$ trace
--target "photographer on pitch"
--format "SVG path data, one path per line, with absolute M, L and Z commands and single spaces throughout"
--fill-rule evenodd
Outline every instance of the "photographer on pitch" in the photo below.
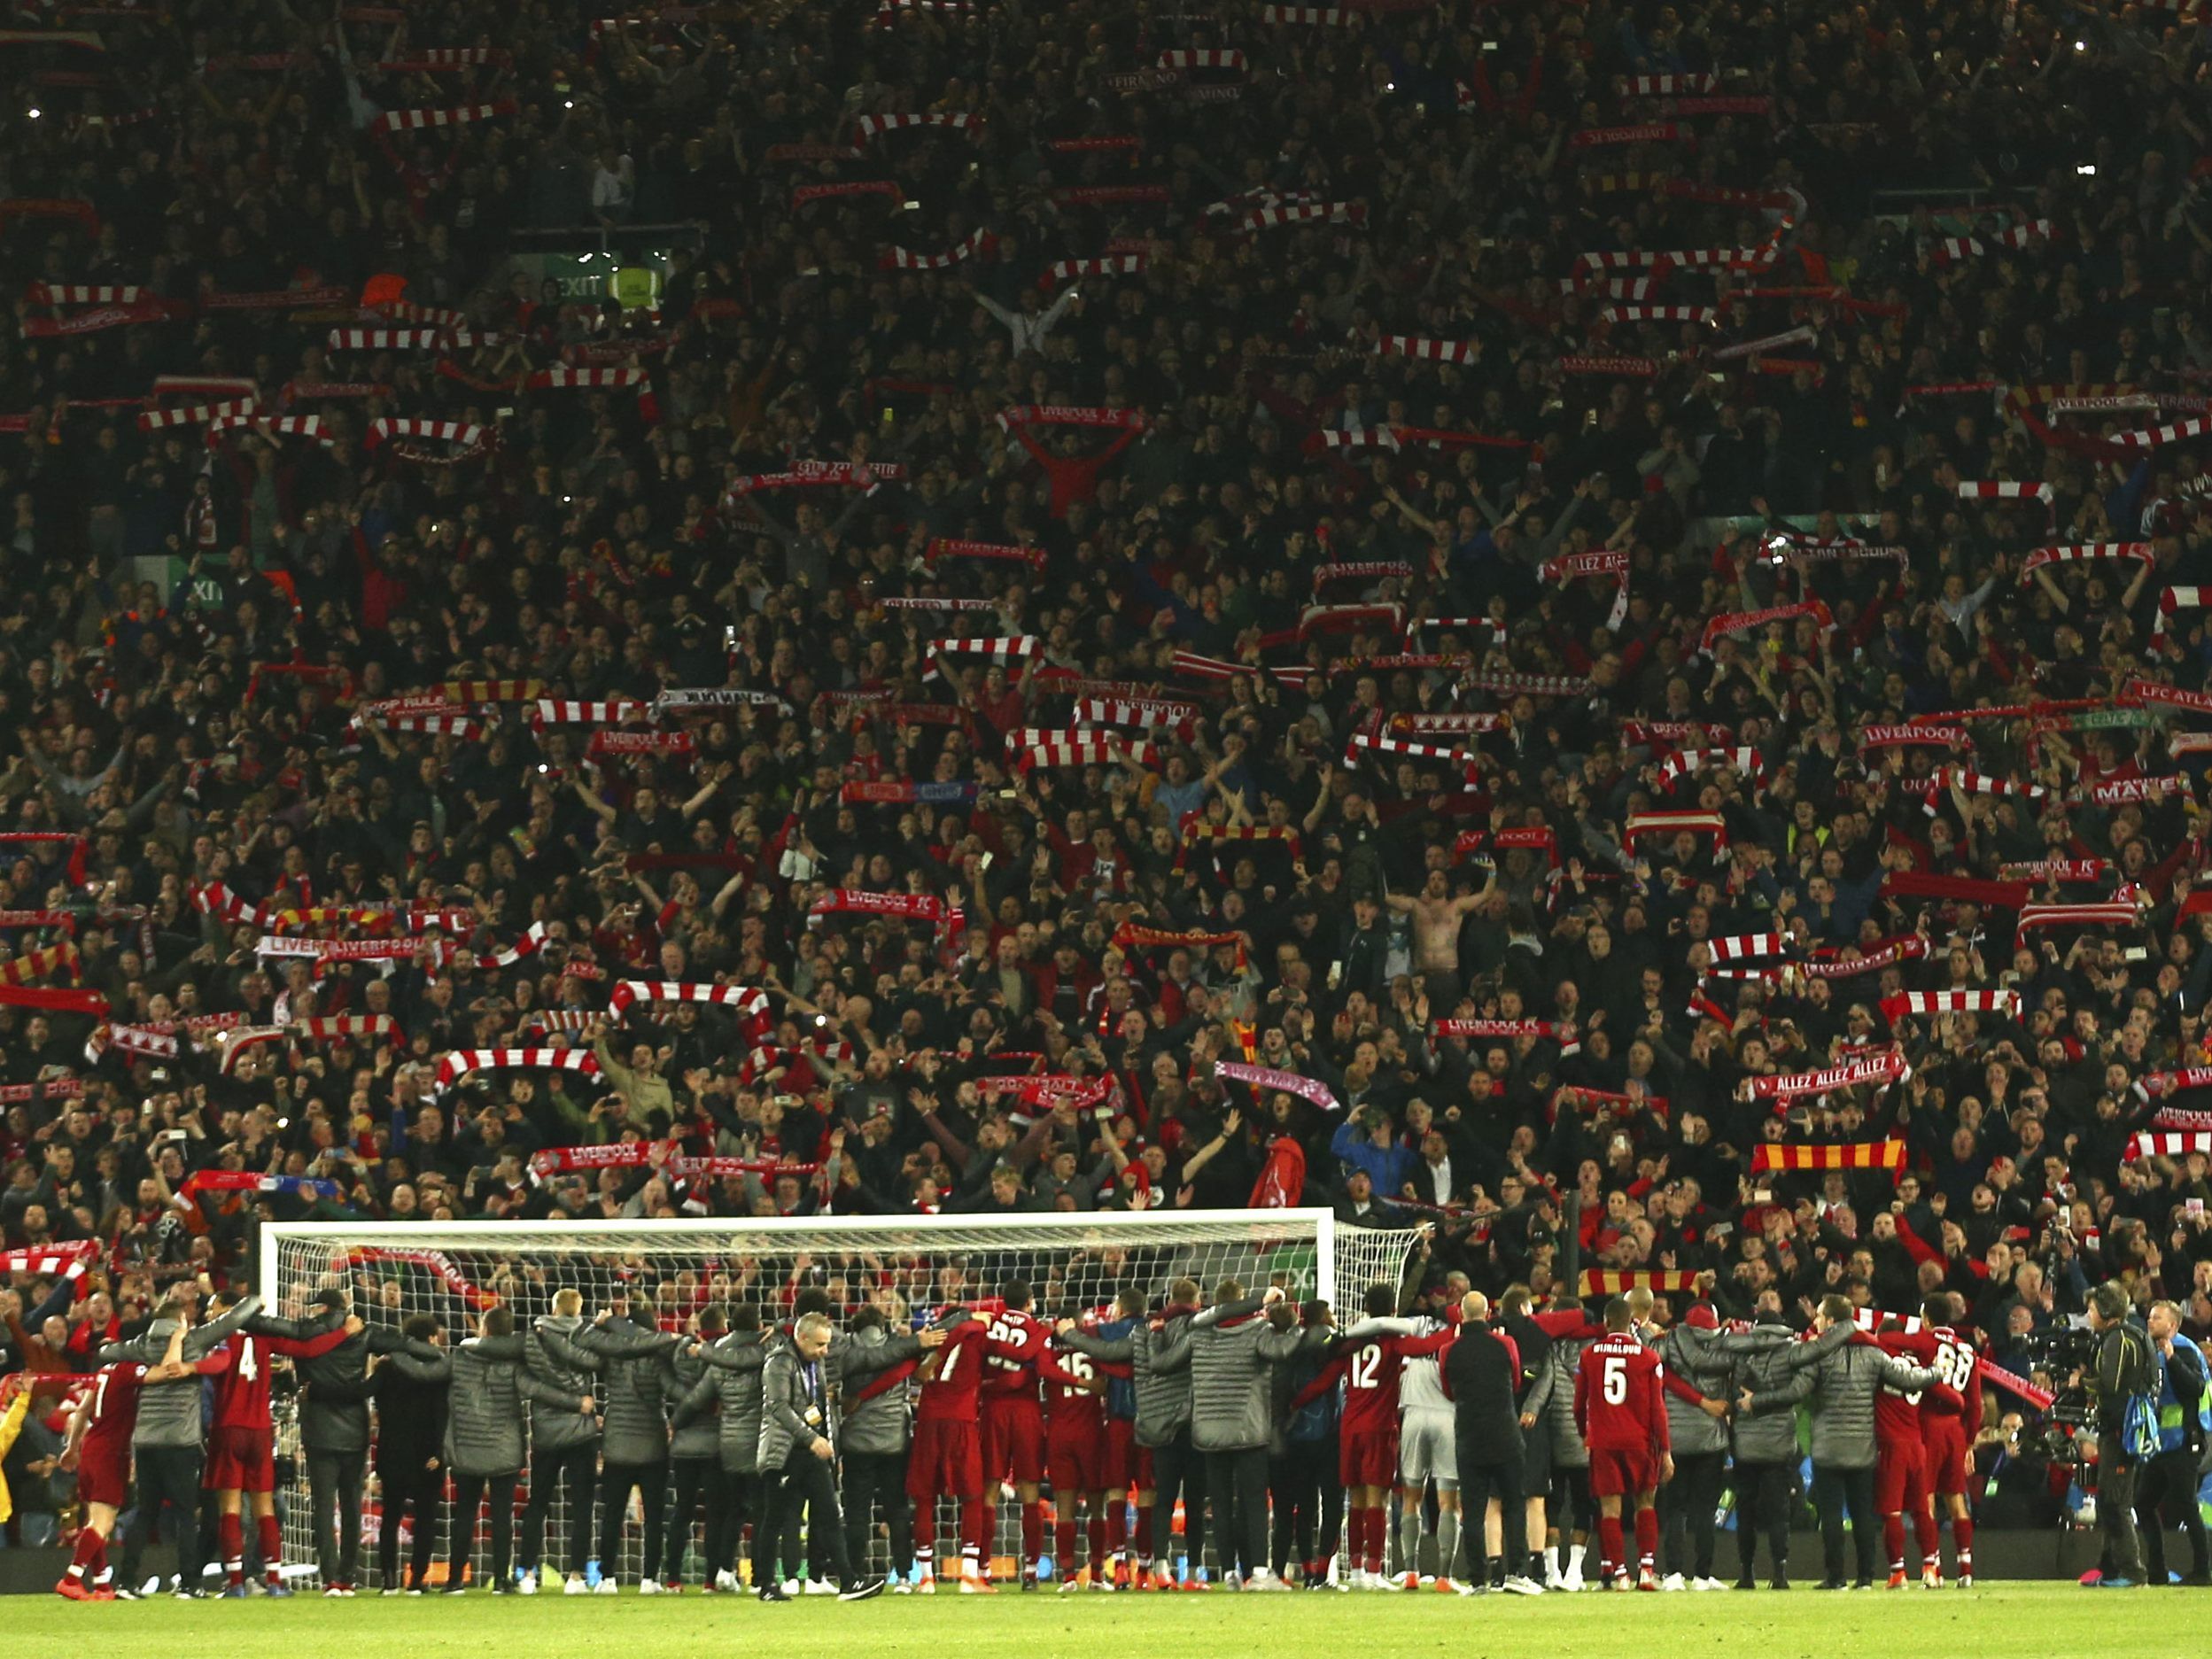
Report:
M 2084 1378 L 2092 1403 L 2098 1455 L 2097 1516 L 2107 1550 L 2098 1587 L 2132 1589 L 2144 1582 L 2144 1566 L 2134 1513 L 2136 1480 L 2142 1464 L 2159 1451 L 2156 1406 L 2159 1372 L 2151 1337 L 2128 1320 L 2129 1300 L 2124 1286 L 2109 1281 L 2096 1287 L 2088 1300 L 2088 1327 L 2098 1337 L 2094 1363 Z

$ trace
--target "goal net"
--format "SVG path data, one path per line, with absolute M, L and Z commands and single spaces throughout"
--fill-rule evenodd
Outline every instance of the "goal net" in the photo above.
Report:
M 415 1314 L 434 1315 L 455 1340 L 470 1333 L 477 1312 L 498 1303 L 511 1307 L 519 1328 L 552 1311 L 556 1292 L 577 1289 L 588 1318 L 619 1285 L 669 1330 L 684 1330 L 707 1306 L 757 1308 L 764 1326 L 780 1323 L 801 1290 L 818 1286 L 837 1317 L 874 1304 L 896 1330 L 909 1330 L 950 1302 L 990 1308 L 1006 1278 L 1028 1280 L 1040 1315 L 1108 1307 L 1132 1286 L 1152 1300 L 1184 1275 L 1208 1290 L 1225 1276 L 1354 1308 L 1370 1283 L 1400 1282 L 1417 1239 L 1413 1232 L 1339 1224 L 1328 1210 L 1275 1209 L 1093 1214 L 423 1224 L 275 1222 L 261 1228 L 258 1288 L 272 1310 L 298 1316 L 318 1290 L 342 1287 L 365 1322 L 395 1330 Z M 288 1574 L 312 1581 L 316 1559 L 305 1469 L 295 1425 L 279 1398 L 280 1500 Z M 617 1562 L 601 1562 L 600 1571 L 633 1581 L 644 1565 L 641 1522 L 633 1498 Z M 364 1515 L 361 1581 L 371 1584 L 384 1509 L 372 1477 Z M 670 1510 L 667 1525 L 690 1527 L 684 1577 L 696 1585 L 703 1569 L 700 1521 Z M 1019 1553 L 1019 1505 L 999 1504 L 997 1554 Z M 871 1569 L 882 1571 L 910 1540 L 888 1540 L 879 1523 L 871 1541 Z M 489 1528 L 478 1525 L 475 1582 L 489 1582 Z M 556 1502 L 547 1528 L 548 1541 L 567 1537 L 568 1518 Z M 444 1562 L 451 1526 L 441 1523 L 438 1560 Z

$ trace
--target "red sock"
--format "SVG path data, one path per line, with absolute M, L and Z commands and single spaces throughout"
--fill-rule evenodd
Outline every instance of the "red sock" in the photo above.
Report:
M 1623 1527 L 1619 1517 L 1601 1516 L 1598 1522 L 1601 1581 L 1610 1580 L 1621 1567 L 1623 1557 Z
M 235 1586 L 243 1584 L 243 1517 L 235 1512 L 219 1515 L 218 1530 L 219 1550 L 229 1584 Z
M 1902 1514 L 1888 1514 L 1882 1516 L 1884 1544 L 1893 1573 L 1902 1571 L 1904 1564 L 1904 1546 L 1905 1530 Z
M 1922 1511 L 1913 1515 L 1913 1531 L 1925 1569 L 1940 1566 L 1939 1529 L 1932 1513 Z
M 964 1559 L 975 1564 L 976 1571 L 981 1572 L 989 1565 L 985 1546 L 989 1531 L 989 1507 L 981 1497 L 961 1500 L 960 1511 L 960 1527 Z
M 1970 1576 L 1973 1569 L 1972 1559 L 1975 1523 L 1970 1516 L 1957 1516 L 1952 1519 L 1952 1528 L 1957 1561 L 1956 1570 L 1960 1577 Z
M 1090 1509 L 1087 1523 L 1087 1537 L 1090 1563 L 1095 1576 L 1106 1570 L 1112 1547 L 1107 1541 L 1107 1520 L 1102 1506 L 1093 1505 Z
M 89 1526 L 83 1526 L 79 1531 L 74 1551 L 65 1576 L 81 1580 L 89 1578 L 94 1564 L 99 1557 L 104 1542 L 101 1535 Z
M 1139 1566 L 1150 1566 L 1153 1562 L 1153 1550 L 1154 1505 L 1141 1500 L 1137 1504 L 1135 1540 Z
M 1042 1554 L 1045 1524 L 1045 1506 L 1040 1500 L 1023 1504 L 1021 1523 L 1023 1559 L 1026 1569 L 1034 1574 Z
M 1640 1571 L 1651 1572 L 1655 1568 L 1659 1531 L 1657 1516 L 1655 1508 L 1642 1508 L 1635 1513 L 1634 1526 L 1638 1549 Z
M 935 1562 L 934 1542 L 934 1523 L 935 1504 L 934 1499 L 917 1503 L 913 1521 L 913 1553 L 918 1570 L 935 1577 Z
M 1077 1528 L 1071 1509 L 1056 1521 L 1055 1532 L 1058 1577 L 1064 1582 L 1072 1578 L 1075 1570 L 1075 1542 Z
M 265 1582 L 273 1586 L 280 1584 L 283 1553 L 281 1526 L 273 1514 L 257 1519 L 257 1535 L 258 1547 L 265 1564 Z
M 1384 1570 L 1387 1549 L 1386 1507 L 1369 1507 L 1364 1511 L 1365 1545 L 1362 1560 L 1367 1571 L 1379 1575 Z

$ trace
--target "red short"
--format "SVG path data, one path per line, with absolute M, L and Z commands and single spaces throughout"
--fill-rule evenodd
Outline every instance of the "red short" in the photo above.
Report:
M 1102 1492 L 1112 1484 L 1108 1476 L 1109 1452 L 1103 1436 L 1098 1434 L 1055 1432 L 1048 1438 L 1048 1465 L 1052 1488 L 1056 1500 L 1068 1502 L 1076 1493 Z
M 1963 1495 L 1967 1492 L 1968 1443 L 1963 1417 L 1950 1416 L 1922 1419 L 1921 1432 L 1927 1487 L 1936 1495 Z
M 1916 1437 L 1880 1443 L 1874 1481 L 1874 1507 L 1877 1514 L 1918 1514 L 1925 1508 L 1928 1498 L 1927 1468 L 1920 1438 Z
M 986 1394 L 982 1411 L 982 1469 L 986 1483 L 1009 1479 L 1017 1484 L 1040 1484 L 1045 1475 L 1045 1430 L 1041 1404 L 1034 1399 L 1010 1398 L 996 1403 Z
M 1343 1434 L 1339 1446 L 1339 1479 L 1347 1488 L 1360 1486 L 1386 1488 L 1397 1485 L 1397 1435 L 1393 1430 Z
M 1589 1477 L 1592 1497 L 1630 1497 L 1656 1488 L 1657 1469 L 1648 1449 L 1591 1448 Z
M 1106 1423 L 1103 1477 L 1106 1489 L 1126 1491 L 1144 1484 L 1137 1479 L 1138 1454 L 1144 1450 L 1135 1446 L 1133 1421 L 1108 1416 Z M 1149 1474 L 1149 1457 L 1146 1453 L 1143 1467 Z
M 966 1500 L 981 1500 L 983 1484 L 976 1425 L 973 1422 L 925 1419 L 915 1422 L 907 1476 L 907 1492 L 914 1502 L 928 1502 L 940 1496 Z
M 119 1510 L 128 1506 L 130 1476 L 130 1456 L 128 1447 L 101 1448 L 87 1445 L 81 1451 L 77 1483 L 78 1496 L 88 1504 L 103 1504 Z
M 273 1449 L 270 1430 L 218 1427 L 211 1431 L 202 1484 L 204 1490 L 218 1492 L 235 1491 L 250 1493 L 271 1493 L 274 1489 Z

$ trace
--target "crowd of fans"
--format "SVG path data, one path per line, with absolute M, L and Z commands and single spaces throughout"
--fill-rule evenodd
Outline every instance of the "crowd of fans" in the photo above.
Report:
M 1804 7 L 1059 6 L 688 7 L 600 21 L 547 12 L 274 4 L 63 7 L 0 54 L 0 476 L 10 513 L 0 562 L 2 1230 L 11 1249 L 95 1240 L 100 1298 L 12 1339 L 13 1365 L 67 1370 L 170 1279 L 240 1266 L 256 1220 L 982 1213 L 1320 1203 L 1370 1225 L 1434 1224 L 1433 1273 L 1549 1287 L 1569 1193 L 1590 1268 L 1716 1277 L 1741 1314 L 1841 1289 L 1893 1309 L 1957 1291 L 2000 1363 L 2108 1278 L 2212 1331 L 2208 1118 L 2191 1116 L 2212 966 L 2203 866 L 2203 31 L 2171 11 L 1924 6 L 1833 18 Z M 563 300 L 518 257 L 543 227 L 589 227 L 644 292 Z M 1903 1168 L 1753 1170 L 1757 1147 L 1899 1140 Z M 1840 1065 L 1867 1079 L 1813 1091 L 1757 1083 Z M 664 1001 L 659 984 L 761 992 Z M 1921 1013 L 1897 996 L 1986 992 Z

